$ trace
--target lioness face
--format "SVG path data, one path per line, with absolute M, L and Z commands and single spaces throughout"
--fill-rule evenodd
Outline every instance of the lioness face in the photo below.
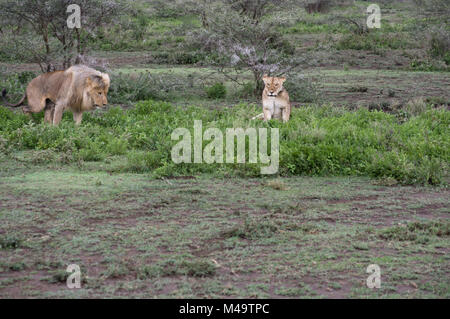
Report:
M 276 97 L 283 89 L 283 84 L 286 80 L 286 78 L 284 77 L 270 77 L 266 75 L 262 78 L 265 84 L 265 91 L 268 97 Z
M 100 108 L 106 106 L 108 103 L 107 99 L 107 95 L 109 88 L 109 77 L 106 73 L 101 76 L 92 76 L 86 79 L 86 92 L 91 101 L 91 108 Z

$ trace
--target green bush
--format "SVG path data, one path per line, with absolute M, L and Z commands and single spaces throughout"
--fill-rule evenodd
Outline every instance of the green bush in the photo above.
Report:
M 277 127 L 280 131 L 280 165 L 279 174 L 283 176 L 298 175 L 361 175 L 394 180 L 406 184 L 440 184 L 448 181 L 448 164 L 450 160 L 450 112 L 444 108 L 436 108 L 416 102 L 404 111 L 405 115 L 398 119 L 396 115 L 362 108 L 352 112 L 330 106 L 303 106 L 292 110 L 291 119 L 287 124 L 276 120 L 267 122 L 251 120 L 252 116 L 260 113 L 260 106 L 243 104 L 229 108 L 211 110 L 196 106 L 178 107 L 165 102 L 141 101 L 133 108 L 125 110 L 113 108 L 103 113 L 98 112 L 86 113 L 81 126 L 75 126 L 70 113 L 66 112 L 60 125 L 56 127 L 43 123 L 42 114 L 31 119 L 0 107 L 0 135 L 1 147 L 12 152 L 19 150 L 52 150 L 51 154 L 64 154 L 64 161 L 104 161 L 113 156 L 123 156 L 122 170 L 142 173 L 147 172 L 159 177 L 202 174 L 206 173 L 218 176 L 260 176 L 260 164 L 174 164 L 171 158 L 171 149 L 178 141 L 171 141 L 171 134 L 176 128 L 183 127 L 193 132 L 194 120 L 203 120 L 203 130 L 214 126 L 225 132 L 225 128 L 240 127 L 270 128 Z M 203 141 L 203 147 L 210 142 Z
M 79 159 L 81 159 L 85 161 L 101 161 L 105 158 L 105 154 L 99 144 L 96 143 L 92 141 L 90 141 L 86 146 L 79 150 Z
M 153 170 L 160 167 L 164 164 L 163 159 L 164 161 L 164 156 L 158 152 L 131 151 L 127 156 L 128 162 L 126 170 L 133 172 L 140 173 Z
M 169 63 L 173 64 L 186 65 L 196 64 L 197 63 L 204 59 L 204 55 L 202 53 L 196 52 L 176 52 L 168 57 L 169 61 Z
M 226 93 L 227 91 L 225 85 L 222 83 L 217 83 L 212 86 L 207 88 L 206 91 L 208 98 L 213 99 L 222 99 L 226 97 Z
M 2 89 L 7 89 L 7 99 L 11 102 L 17 102 L 22 97 L 29 82 L 33 78 L 34 73 L 30 72 L 24 72 L 17 74 L 10 74 L 0 72 L 0 94 Z M 4 102 L 0 99 L 0 106 Z
M 448 65 L 450 65 L 450 32 L 444 28 L 434 29 L 431 34 L 429 51 L 431 56 L 435 58 L 440 58 Z
M 114 137 L 115 138 L 112 138 L 108 144 L 107 149 L 106 149 L 109 154 L 114 155 L 125 155 L 129 147 L 128 142 L 126 139 Z
M 446 71 L 450 70 L 450 64 L 445 61 L 434 59 L 427 58 L 423 59 L 414 59 L 410 64 L 410 69 L 413 71 L 431 72 L 436 71 Z
M 145 72 L 141 73 L 137 73 L 125 74 L 121 73 L 112 75 L 111 87 L 108 95 L 110 103 L 125 103 L 151 99 L 158 100 L 166 99 L 173 94 L 179 94 L 179 92 L 185 92 L 189 91 L 188 82 L 184 78 L 170 74 L 152 74 L 149 72 Z
M 18 79 L 21 84 L 28 84 L 32 79 L 36 77 L 36 74 L 33 72 L 29 71 L 25 71 L 18 74 Z
M 243 84 L 243 85 L 239 87 L 234 95 L 238 98 L 241 99 L 254 99 L 255 93 L 255 86 L 253 82 L 247 82 Z
M 284 86 L 289 93 L 290 99 L 291 101 L 307 103 L 320 103 L 320 93 L 316 83 L 313 82 L 309 79 L 301 75 L 293 75 L 295 76 L 290 76 Z

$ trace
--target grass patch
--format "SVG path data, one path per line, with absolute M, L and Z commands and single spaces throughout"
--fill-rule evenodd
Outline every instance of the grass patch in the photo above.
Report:
M 448 174 L 450 113 L 444 108 L 434 108 L 426 102 L 412 104 L 403 111 L 401 122 L 392 114 L 364 109 L 348 111 L 327 106 L 306 106 L 292 111 L 291 120 L 286 124 L 276 121 L 264 122 L 250 120 L 251 116 L 261 111 L 257 106 L 242 104 L 232 108 L 209 110 L 197 106 L 180 107 L 164 102 L 145 101 L 137 104 L 135 108 L 125 110 L 115 107 L 103 113 L 86 113 L 81 127 L 75 126 L 69 113 L 65 113 L 62 123 L 58 127 L 42 124 L 42 114 L 36 115 L 32 120 L 0 107 L 0 136 L 3 146 L 9 153 L 24 150 L 39 151 L 33 163 L 61 162 L 68 163 L 92 162 L 108 163 L 117 155 L 127 156 L 114 171 L 149 172 L 157 176 L 182 176 L 209 173 L 219 176 L 259 176 L 261 164 L 174 164 L 171 159 L 171 149 L 178 141 L 172 141 L 171 134 L 178 127 L 188 128 L 193 136 L 193 120 L 203 120 L 203 132 L 209 127 L 216 127 L 225 132 L 226 128 L 240 127 L 245 129 L 251 127 L 261 128 L 276 127 L 280 129 L 280 165 L 279 174 L 283 176 L 302 175 L 367 175 L 377 178 L 392 178 L 402 184 L 443 184 Z M 203 141 L 204 148 L 209 142 Z
M 267 182 L 267 186 L 276 190 L 286 190 L 288 189 L 285 183 L 281 180 L 279 179 L 275 179 L 277 180 L 271 180 Z
M 203 259 L 190 259 L 181 258 L 168 260 L 160 262 L 155 265 L 146 265 L 140 268 L 138 272 L 138 278 L 142 279 L 147 278 L 174 276 L 206 277 L 210 277 L 215 275 L 216 270 L 216 266 L 211 262 L 207 260 Z
M 229 231 L 223 233 L 224 238 L 238 237 L 244 239 L 252 239 L 269 238 L 275 235 L 278 231 L 278 227 L 274 224 L 270 222 L 265 221 L 251 220 L 246 220 L 244 224 L 233 229 Z
M 427 242 L 433 237 L 450 237 L 450 222 L 445 221 L 441 221 L 417 222 L 409 223 L 406 225 L 390 227 L 379 231 L 378 236 L 384 240 L 407 241 Z
M 16 249 L 21 247 L 23 242 L 23 239 L 15 235 L 11 234 L 0 235 L 0 249 Z
M 360 35 L 354 34 L 347 34 L 343 35 L 341 39 L 336 43 L 336 49 L 341 50 L 349 50 L 347 49 L 373 51 L 379 49 L 404 49 L 412 47 L 413 43 L 408 38 L 405 34 L 396 33 L 394 34 L 389 34 L 378 32 L 369 32 L 369 33 Z

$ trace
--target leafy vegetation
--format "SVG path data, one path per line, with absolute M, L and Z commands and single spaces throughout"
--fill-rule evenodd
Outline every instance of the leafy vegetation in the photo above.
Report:
M 368 175 L 374 177 L 391 177 L 402 183 L 411 184 L 441 184 L 448 177 L 449 149 L 449 112 L 444 109 L 435 109 L 425 103 L 423 111 L 418 114 L 415 108 L 410 108 L 410 114 L 401 113 L 402 118 L 407 115 L 407 120 L 399 121 L 395 114 L 389 114 L 379 111 L 369 111 L 363 108 L 353 112 L 326 106 L 317 107 L 311 106 L 293 110 L 292 119 L 287 125 L 274 121 L 267 123 L 249 120 L 251 116 L 259 111 L 258 107 L 242 104 L 231 109 L 215 110 L 206 110 L 200 107 L 179 107 L 163 102 L 144 101 L 138 103 L 134 109 L 125 110 L 115 107 L 104 113 L 86 114 L 82 126 L 75 127 L 69 113 L 65 114 L 63 123 L 58 127 L 42 124 L 42 115 L 35 116 L 33 120 L 5 109 L 0 110 L 0 134 L 5 149 L 20 150 L 29 149 L 39 151 L 48 150 L 67 155 L 60 157 L 73 162 L 84 161 L 104 161 L 114 156 L 126 154 L 127 160 L 119 171 L 150 172 L 159 176 L 170 176 L 209 173 L 216 175 L 239 175 L 254 176 L 259 174 L 258 164 L 217 164 L 205 165 L 185 164 L 175 165 L 171 159 L 171 148 L 176 143 L 169 138 L 176 127 L 184 127 L 192 130 L 194 120 L 202 120 L 204 129 L 212 125 L 222 130 L 233 127 L 276 127 L 280 129 L 280 174 L 284 176 L 295 175 Z
M 208 98 L 213 99 L 220 99 L 225 97 L 226 95 L 226 87 L 221 83 L 217 83 L 212 86 L 206 89 L 206 91 Z

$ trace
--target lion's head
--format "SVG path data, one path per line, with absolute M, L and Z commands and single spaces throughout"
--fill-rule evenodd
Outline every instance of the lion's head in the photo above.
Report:
M 271 77 L 267 75 L 264 75 L 263 80 L 265 84 L 265 91 L 268 97 L 276 97 L 282 90 L 283 92 L 283 84 L 286 80 L 286 78 L 284 77 Z
M 85 87 L 85 92 L 84 107 L 88 109 L 99 108 L 103 107 L 108 104 L 107 98 L 107 94 L 109 89 L 110 83 L 110 79 L 107 73 L 102 73 L 98 75 L 91 75 L 86 78 Z

